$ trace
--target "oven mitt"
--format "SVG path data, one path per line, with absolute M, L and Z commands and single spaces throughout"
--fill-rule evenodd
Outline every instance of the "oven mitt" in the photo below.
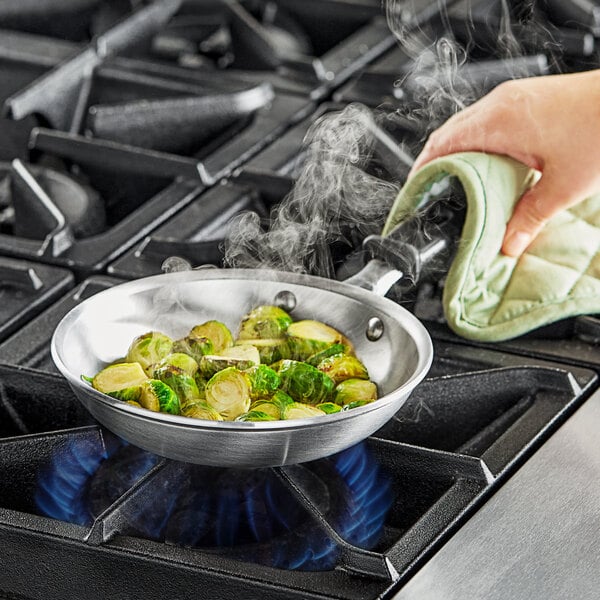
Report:
M 416 209 L 424 193 L 436 182 L 448 174 L 456 176 L 465 190 L 467 202 L 467 211 L 460 244 L 447 276 L 443 296 L 443 306 L 448 325 L 459 335 L 469 339 L 485 341 L 498 341 L 516 337 L 539 327 L 570 316 L 600 312 L 600 196 L 595 196 L 557 215 L 548 223 L 520 258 L 507 257 L 500 252 L 506 225 L 520 196 L 535 180 L 539 173 L 509 158 L 488 154 L 469 152 L 439 158 L 424 166 L 403 187 L 393 206 L 383 231 L 384 236 Z

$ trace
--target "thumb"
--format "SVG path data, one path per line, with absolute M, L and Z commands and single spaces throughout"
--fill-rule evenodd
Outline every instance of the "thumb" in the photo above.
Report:
M 567 192 L 561 192 L 561 187 L 550 175 L 544 175 L 536 185 L 524 194 L 518 202 L 508 223 L 503 242 L 502 251 L 505 255 L 516 257 L 522 254 L 549 219 L 562 210 L 574 204 L 576 199 L 572 197 L 572 189 Z

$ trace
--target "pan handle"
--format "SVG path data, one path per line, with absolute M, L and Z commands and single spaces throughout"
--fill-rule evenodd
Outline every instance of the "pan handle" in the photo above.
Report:
M 345 283 L 369 290 L 380 296 L 385 296 L 394 284 L 404 277 L 404 273 L 383 260 L 375 258 L 370 260 L 359 272 L 344 281 Z

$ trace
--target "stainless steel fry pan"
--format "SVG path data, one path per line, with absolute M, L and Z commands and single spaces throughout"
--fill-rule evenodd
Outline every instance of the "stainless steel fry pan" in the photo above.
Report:
M 55 330 L 51 346 L 53 359 L 81 402 L 99 422 L 120 437 L 148 451 L 176 460 L 223 467 L 261 467 L 300 463 L 336 453 L 371 435 L 396 413 L 430 368 L 433 356 L 432 343 L 426 330 L 416 317 L 395 303 L 370 290 L 323 278 L 264 270 L 203 269 L 155 276 L 119 285 L 87 299 L 68 313 Z M 193 325 L 212 319 L 223 321 L 234 333 L 242 316 L 257 305 L 277 303 L 283 297 L 295 320 L 307 318 L 321 320 L 347 335 L 355 346 L 357 355 L 366 365 L 372 380 L 378 384 L 381 398 L 370 404 L 340 413 L 307 419 L 263 422 L 225 422 L 207 421 L 154 412 L 134 407 L 98 392 L 80 379 L 81 374 L 93 375 L 110 362 L 124 356 L 132 338 L 148 330 L 160 330 L 175 338 L 184 336 Z M 383 294 L 400 274 L 372 260 L 359 282 Z

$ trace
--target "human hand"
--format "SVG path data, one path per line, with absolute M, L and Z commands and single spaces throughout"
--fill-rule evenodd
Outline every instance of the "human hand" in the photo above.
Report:
M 510 256 L 520 255 L 549 219 L 559 212 L 600 191 L 600 70 L 587 72 L 522 79 L 503 83 L 471 106 L 456 114 L 431 135 L 411 170 L 410 175 L 432 159 L 451 153 L 463 151 L 480 151 L 507 155 L 541 172 L 542 176 L 536 184 L 524 194 L 517 204 L 506 230 L 502 248 L 503 253 Z

